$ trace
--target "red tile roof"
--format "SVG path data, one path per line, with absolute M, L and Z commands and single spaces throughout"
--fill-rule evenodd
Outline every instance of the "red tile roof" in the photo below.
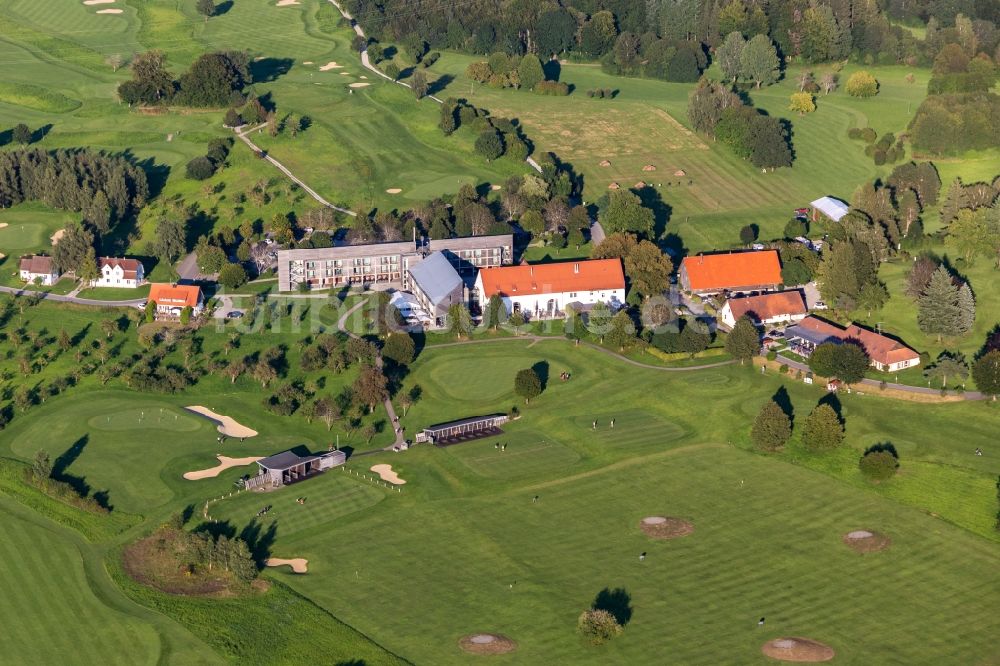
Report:
M 485 268 L 480 270 L 479 275 L 483 285 L 484 299 L 496 294 L 508 296 L 531 294 L 558 293 L 620 289 L 625 289 L 625 279 L 620 259 L 594 260 Z
M 149 300 L 154 301 L 159 306 L 182 307 L 197 307 L 202 292 L 198 286 L 188 285 L 175 285 L 163 283 L 153 283 L 150 288 Z
M 54 273 L 54 269 L 52 257 L 40 255 L 30 255 L 21 258 L 19 264 L 19 270 L 28 272 L 32 274 L 37 274 L 48 275 Z
M 871 359 L 886 365 L 889 365 L 903 361 L 919 359 L 919 354 L 896 340 L 869 330 L 861 328 L 852 323 L 844 332 L 846 338 L 854 338 L 861 342 Z
M 740 298 L 732 298 L 727 301 L 734 319 L 738 319 L 748 313 L 752 313 L 760 321 L 771 319 L 785 315 L 807 315 L 807 308 L 800 291 L 784 291 Z
M 124 279 L 132 280 L 137 279 L 137 275 L 138 271 L 141 267 L 141 263 L 136 259 L 100 257 L 98 261 L 100 271 L 107 265 L 113 268 L 119 266 L 123 269 Z
M 842 341 L 852 339 L 859 341 L 871 359 L 884 365 L 889 365 L 908 360 L 919 359 L 919 354 L 902 343 L 887 336 L 860 327 L 853 323 L 845 329 L 815 317 L 809 316 L 798 322 L 797 326 L 830 338 Z
M 686 257 L 682 263 L 682 268 L 687 274 L 690 289 L 697 291 L 704 290 L 776 285 L 782 283 L 780 263 L 776 249 L 763 251 L 743 252 Z

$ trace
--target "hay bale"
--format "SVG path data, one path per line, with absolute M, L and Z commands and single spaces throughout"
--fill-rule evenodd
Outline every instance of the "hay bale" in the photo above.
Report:
M 639 181 L 634 185 L 633 189 L 642 189 L 648 186 L 647 185 L 644 181 Z
M 610 167 L 612 163 L 608 160 L 602 160 L 599 164 L 600 167 Z
M 681 177 L 685 176 L 686 172 L 683 169 L 679 169 L 674 172 L 674 176 Z
M 649 172 L 656 171 L 656 166 L 651 164 L 646 164 L 648 165 L 643 166 L 642 170 L 645 172 Z

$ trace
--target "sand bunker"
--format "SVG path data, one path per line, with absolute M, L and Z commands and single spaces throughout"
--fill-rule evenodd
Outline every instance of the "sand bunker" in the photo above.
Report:
M 88 6 L 95 5 L 108 4 L 112 4 L 117 0 L 84 0 L 83 4 Z
M 341 69 L 344 67 L 338 64 L 334 61 L 331 61 L 326 64 L 319 67 L 319 71 L 328 71 L 334 69 Z
M 386 190 L 387 193 L 392 194 L 397 194 L 402 192 L 402 189 L 398 188 L 390 188 Z M 362 85 L 366 85 L 368 84 L 364 84 Z
M 5 228 L 8 226 L 8 223 L 2 222 L 4 223 L 0 223 L 0 229 Z
M 675 171 L 673 175 L 679 177 L 685 176 L 686 172 L 683 169 L 679 169 Z
M 365 75 L 362 75 L 358 78 L 365 79 L 369 78 Z
M 406 481 L 400 478 L 396 472 L 392 470 L 392 466 L 388 464 L 376 464 L 371 467 L 370 471 L 377 473 L 383 481 L 396 485 L 402 485 L 406 483 Z
M 602 160 L 599 164 L 600 167 L 610 167 L 612 163 L 608 160 Z
M 886 536 L 876 532 L 865 530 L 856 530 L 844 534 L 842 538 L 843 543 L 856 552 L 861 553 L 867 553 L 880 551 L 889 547 L 891 540 Z
M 617 190 L 621 188 L 617 182 L 612 182 L 608 187 L 608 189 L 613 190 Z
M 183 478 L 190 480 L 197 480 L 216 477 L 222 472 L 230 468 L 252 464 L 263 458 L 261 457 L 255 457 L 233 458 L 217 455 L 220 464 L 211 468 L 183 473 Z
M 784 661 L 797 662 L 822 662 L 831 660 L 836 654 L 831 647 L 810 639 L 798 637 L 781 637 L 767 642 L 761 648 L 762 653 L 769 657 Z
M 691 534 L 694 530 L 693 524 L 689 522 L 679 518 L 659 516 L 652 516 L 641 519 L 640 527 L 646 535 L 656 539 L 670 539 L 682 537 Z
M 656 166 L 651 164 L 646 164 L 648 165 L 643 166 L 642 171 L 647 172 L 657 171 L 656 170 Z
M 269 558 L 265 561 L 265 565 L 269 567 L 290 566 L 294 573 L 303 574 L 308 572 L 308 560 L 303 558 L 294 558 L 290 559 L 276 558 Z
M 313 61 L 303 61 L 302 65 L 310 65 L 314 64 Z
M 371 85 L 370 83 L 364 82 L 355 82 L 355 83 L 348 84 L 350 88 L 362 88 Z
M 186 406 L 187 410 L 205 417 L 219 424 L 218 431 L 226 436 L 243 438 L 257 436 L 257 431 L 242 425 L 230 417 L 218 414 L 204 406 Z
M 493 184 L 492 186 L 491 184 L 491 190 L 496 191 L 501 190 L 502 188 L 502 186 L 497 184 Z
M 279 0 L 276 4 L 277 7 L 291 6 L 296 5 L 300 5 L 299 0 Z
M 466 652 L 476 654 L 500 654 L 514 651 L 517 647 L 517 643 L 504 635 L 485 633 L 463 636 L 459 641 L 460 648 Z
M 50 236 L 50 240 L 53 245 L 57 244 L 62 237 L 65 233 L 65 229 L 60 229 Z
M 122 14 L 124 10 L 120 9 L 103 9 L 96 12 L 98 14 Z

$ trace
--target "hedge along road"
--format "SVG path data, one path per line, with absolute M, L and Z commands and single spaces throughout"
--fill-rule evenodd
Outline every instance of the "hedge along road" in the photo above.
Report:
M 411 88 L 410 84 L 393 79 L 384 73 L 371 63 L 366 47 L 360 53 L 360 58 L 363 66 L 377 75 L 382 78 L 406 88 Z M 367 37 L 362 28 L 352 16 L 335 0 L 329 0 L 350 24 L 357 35 L 363 38 Z M 542 172 L 542 168 L 532 157 L 528 156 L 524 161 L 540 174 Z M 428 94 L 426 96 L 439 104 L 443 104 L 444 101 L 434 95 Z

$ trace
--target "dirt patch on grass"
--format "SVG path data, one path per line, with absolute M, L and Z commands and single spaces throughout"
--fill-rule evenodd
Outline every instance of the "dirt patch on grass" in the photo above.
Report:
M 217 430 L 226 436 L 244 438 L 256 436 L 258 432 L 241 424 L 231 417 L 219 414 L 204 406 L 195 405 L 185 407 L 185 409 L 214 421 L 218 424 Z
M 833 659 L 835 653 L 832 648 L 824 644 L 810 639 L 798 637 L 780 637 L 767 642 L 761 648 L 762 653 L 769 657 L 783 661 L 798 662 L 824 662 Z
M 693 524 L 680 518 L 660 516 L 650 516 L 640 520 L 640 529 L 648 536 L 655 539 L 672 539 L 687 536 L 695 530 Z
M 371 467 L 369 471 L 376 472 L 382 480 L 394 485 L 402 485 L 407 482 L 400 477 L 399 477 L 398 473 L 392 470 L 392 466 L 388 464 L 376 464 Z
M 190 480 L 197 480 L 216 477 L 222 472 L 230 468 L 239 466 L 248 465 L 262 459 L 261 457 L 232 458 L 220 455 L 216 455 L 220 464 L 215 467 L 187 472 L 183 474 L 183 478 Z
M 480 654 L 485 655 L 509 653 L 517 649 L 517 644 L 514 640 L 499 634 L 483 633 L 464 636 L 459 641 L 459 645 L 463 651 L 474 654 Z
M 842 537 L 843 543 L 856 552 L 861 554 L 881 551 L 887 548 L 891 545 L 891 540 L 886 536 L 877 532 L 866 530 L 857 530 L 846 533 Z
M 265 562 L 266 566 L 271 567 L 290 566 L 293 572 L 299 574 L 304 574 L 308 572 L 308 560 L 303 558 L 293 558 L 289 559 L 279 558 L 268 558 Z

